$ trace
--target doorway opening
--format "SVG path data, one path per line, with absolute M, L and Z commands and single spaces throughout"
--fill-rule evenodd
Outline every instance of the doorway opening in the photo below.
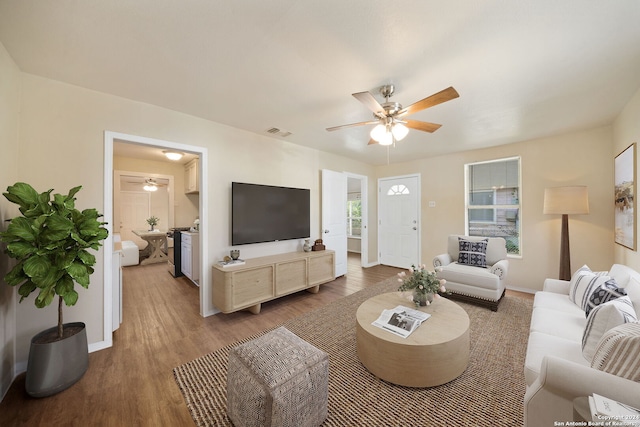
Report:
M 106 131 L 104 138 L 104 219 L 107 224 L 110 234 L 104 245 L 105 248 L 113 248 L 113 234 L 118 231 L 119 224 L 114 224 L 114 144 L 119 143 L 131 144 L 133 146 L 168 149 L 196 155 L 199 172 L 197 180 L 199 187 L 199 206 L 197 210 L 199 221 L 199 233 L 206 235 L 208 230 L 207 211 L 208 202 L 207 173 L 208 154 L 206 148 L 202 147 L 138 136 Z M 89 350 L 93 351 L 112 346 L 112 323 L 114 306 L 115 302 L 113 289 L 116 272 L 113 272 L 113 250 L 104 250 L 104 341 L 96 344 Z M 200 315 L 205 317 L 216 313 L 207 302 L 211 300 L 210 289 L 206 286 L 199 286 L 199 307 Z M 200 239 L 200 267 L 207 264 L 203 261 L 208 260 L 208 247 L 202 243 L 207 239 Z M 205 268 L 200 268 L 200 281 L 205 284 L 209 282 L 209 271 Z
M 347 250 L 350 255 L 353 253 L 359 254 L 360 260 L 360 266 L 369 268 L 368 253 L 368 179 L 366 176 L 349 173 L 345 173 L 347 180 Z

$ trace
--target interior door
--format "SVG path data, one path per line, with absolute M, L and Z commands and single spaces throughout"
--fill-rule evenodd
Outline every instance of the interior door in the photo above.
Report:
M 409 268 L 412 264 L 417 265 L 421 264 L 420 259 L 419 234 L 419 203 L 420 197 L 419 176 L 407 176 L 379 180 L 379 252 L 381 264 L 403 268 Z
M 120 196 L 120 233 L 122 241 L 129 240 L 135 242 L 142 250 L 147 244 L 145 241 L 133 233 L 132 230 L 146 230 L 148 226 L 145 220 L 150 217 L 150 194 L 147 192 L 125 191 L 121 191 Z
M 347 176 L 342 173 L 324 169 L 322 171 L 322 189 L 321 193 L 322 201 L 321 217 L 322 237 L 324 244 L 327 249 L 335 250 L 335 271 L 336 277 L 346 275 L 347 271 Z

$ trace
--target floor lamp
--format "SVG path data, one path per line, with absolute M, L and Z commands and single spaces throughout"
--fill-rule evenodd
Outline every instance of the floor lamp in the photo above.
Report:
M 570 255 L 569 242 L 568 215 L 589 214 L 588 192 L 586 186 L 565 186 L 561 187 L 553 187 L 545 189 L 543 214 L 562 214 L 561 242 L 559 274 L 559 279 L 564 280 L 570 280 L 571 276 Z

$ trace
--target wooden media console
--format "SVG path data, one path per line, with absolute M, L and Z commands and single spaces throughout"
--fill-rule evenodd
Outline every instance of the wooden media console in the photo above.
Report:
M 254 314 L 259 314 L 261 307 L 261 303 L 275 299 L 285 295 L 304 290 L 314 293 L 318 293 L 319 285 L 335 280 L 335 259 L 334 251 L 327 250 L 312 252 L 296 252 L 249 259 L 245 260 L 245 264 L 225 267 L 218 265 L 213 266 L 213 305 L 224 313 L 229 313 L 244 309 L 247 309 Z

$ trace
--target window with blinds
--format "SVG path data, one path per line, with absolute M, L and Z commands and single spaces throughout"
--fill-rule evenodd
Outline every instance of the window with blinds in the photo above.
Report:
M 520 157 L 509 158 L 469 164 L 465 165 L 465 197 L 466 219 L 466 234 L 472 236 L 501 237 L 506 239 L 508 255 L 521 255 L 521 208 L 520 204 L 521 196 L 521 176 L 520 171 L 521 161 Z

